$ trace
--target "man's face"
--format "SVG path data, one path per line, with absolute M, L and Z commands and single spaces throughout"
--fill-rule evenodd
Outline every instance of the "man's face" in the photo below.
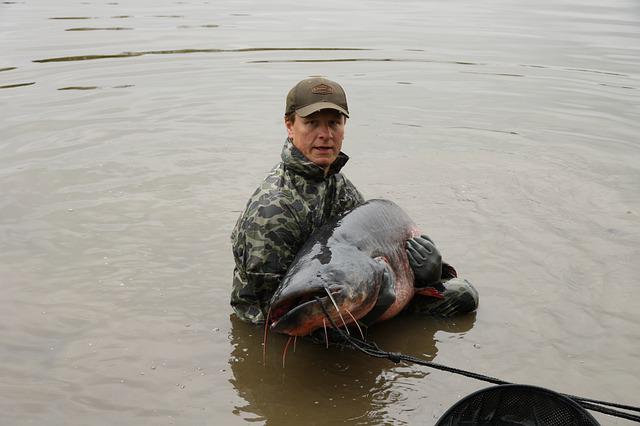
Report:
M 336 110 L 326 109 L 314 113 L 306 117 L 296 116 L 294 124 L 285 119 L 285 123 L 288 135 L 292 140 L 295 147 L 308 159 L 326 171 L 335 160 L 340 152 L 344 135 L 345 121 L 345 117 Z

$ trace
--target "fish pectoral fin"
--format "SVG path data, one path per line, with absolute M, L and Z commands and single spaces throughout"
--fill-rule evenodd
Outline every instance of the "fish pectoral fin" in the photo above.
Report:
M 441 281 L 436 283 L 426 287 L 415 288 L 415 294 L 428 297 L 433 297 L 439 299 L 445 299 L 443 294 L 446 289 Z
M 388 310 L 388 308 L 394 304 L 396 300 L 395 284 L 396 280 L 395 274 L 388 263 L 387 259 L 381 256 L 374 259 L 383 266 L 382 279 L 382 283 L 379 290 L 375 305 L 373 307 L 360 321 L 366 325 L 370 325 L 373 323 Z

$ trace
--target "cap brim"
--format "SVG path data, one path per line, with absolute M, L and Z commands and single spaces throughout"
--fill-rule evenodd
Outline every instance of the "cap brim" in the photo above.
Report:
M 336 104 L 329 102 L 317 102 L 299 109 L 295 111 L 298 115 L 302 117 L 306 117 L 318 111 L 325 109 L 332 109 L 337 111 L 341 113 L 347 117 L 349 117 L 348 113 L 345 109 L 341 107 Z

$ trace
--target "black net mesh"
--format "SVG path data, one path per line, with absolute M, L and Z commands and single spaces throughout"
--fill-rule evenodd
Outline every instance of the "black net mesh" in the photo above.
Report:
M 586 410 L 570 398 L 546 389 L 528 385 L 514 385 L 510 384 L 491 387 L 476 392 L 462 399 L 447 411 L 438 421 L 437 426 L 456 425 L 518 425 L 535 426 L 539 425 L 560 426 L 600 425 Z

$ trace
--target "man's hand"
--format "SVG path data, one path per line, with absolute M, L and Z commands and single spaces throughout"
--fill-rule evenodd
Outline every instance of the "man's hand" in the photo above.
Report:
M 414 272 L 415 280 L 414 286 L 419 287 L 425 287 L 436 283 L 441 279 L 442 269 L 442 259 L 438 250 L 431 239 L 427 235 L 422 235 L 408 240 L 406 246 L 409 263 Z

